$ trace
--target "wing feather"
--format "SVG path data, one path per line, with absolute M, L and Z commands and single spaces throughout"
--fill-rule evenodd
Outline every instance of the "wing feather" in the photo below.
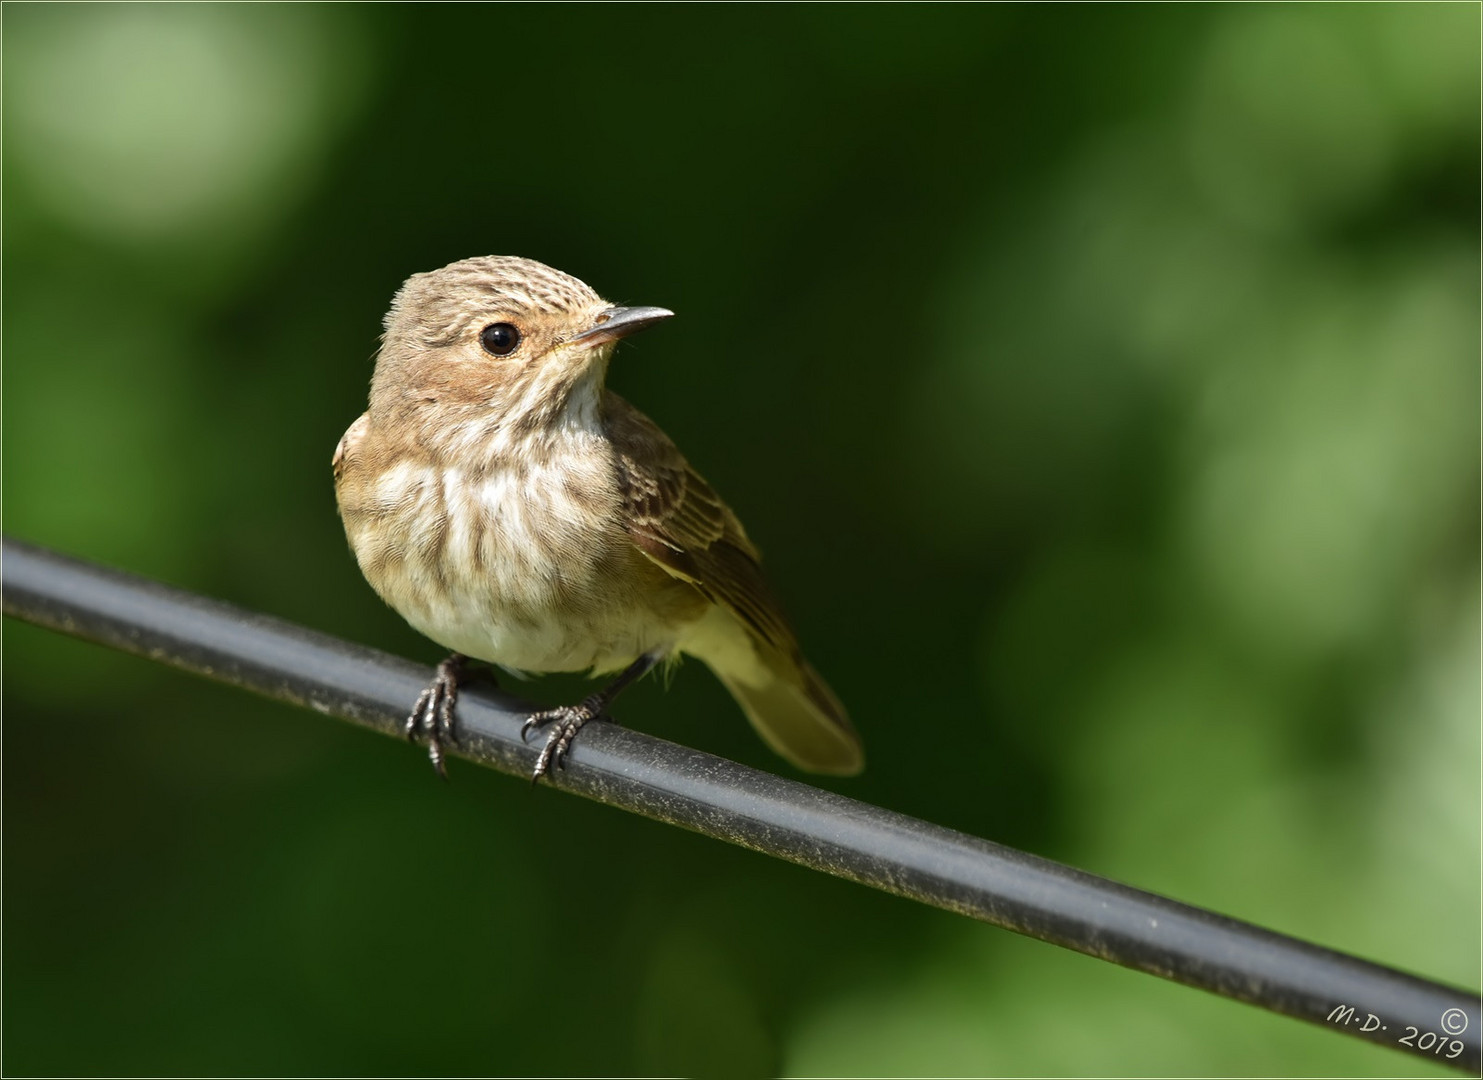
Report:
M 639 550 L 671 574 L 692 584 L 712 601 L 730 609 L 769 644 L 791 658 L 798 656 L 797 642 L 759 567 L 760 554 L 747 536 L 738 518 L 655 423 L 621 398 L 610 394 L 605 419 L 616 454 L 628 533 Z
M 715 656 L 707 660 L 768 744 L 803 769 L 846 775 L 858 772 L 865 764 L 861 744 L 842 705 L 802 656 L 795 637 L 762 574 L 757 551 L 734 514 L 654 423 L 618 396 L 608 394 L 604 418 L 615 451 L 627 532 L 640 551 L 670 574 L 691 584 L 714 603 L 732 612 L 747 629 L 771 678 L 744 678 L 716 663 Z

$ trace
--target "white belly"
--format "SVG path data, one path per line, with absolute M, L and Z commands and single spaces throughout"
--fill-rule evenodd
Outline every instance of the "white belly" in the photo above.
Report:
M 384 599 L 416 629 L 448 649 L 509 668 L 534 672 L 619 670 L 646 651 L 672 650 L 684 624 L 660 615 L 630 571 L 642 556 L 613 525 L 615 508 L 594 501 L 593 492 L 606 492 L 611 485 L 602 474 L 585 477 L 535 466 L 495 472 L 476 482 L 467 482 L 459 470 L 406 461 L 395 466 L 377 480 L 369 505 L 347 522 L 347 531 L 364 573 Z

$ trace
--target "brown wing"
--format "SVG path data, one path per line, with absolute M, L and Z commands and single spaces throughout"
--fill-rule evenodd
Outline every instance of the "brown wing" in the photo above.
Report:
M 745 533 L 737 517 L 686 460 L 671 440 L 648 418 L 624 400 L 609 393 L 605 411 L 608 433 L 616 449 L 628 531 L 634 543 L 649 557 L 672 574 L 691 583 L 714 602 L 729 608 L 755 631 L 761 639 L 790 657 L 797 656 L 797 642 L 758 566 L 759 553 Z
M 674 576 L 689 582 L 713 602 L 730 610 L 753 632 L 769 677 L 741 676 L 718 665 L 718 657 L 706 658 L 768 745 L 804 769 L 846 775 L 860 771 L 864 762 L 860 741 L 839 701 L 805 659 L 760 570 L 757 552 L 736 517 L 656 425 L 622 399 L 609 394 L 604 419 L 616 452 L 628 534 L 639 549 Z

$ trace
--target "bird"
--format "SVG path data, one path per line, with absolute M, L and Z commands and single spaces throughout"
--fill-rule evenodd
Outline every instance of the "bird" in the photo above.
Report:
M 620 339 L 673 317 L 667 308 L 610 304 L 581 280 L 532 259 L 482 255 L 409 277 L 392 299 L 374 366 L 367 410 L 347 430 L 332 456 L 337 506 L 355 559 L 372 588 L 416 630 L 449 651 L 404 723 L 408 738 L 425 742 L 433 767 L 444 777 L 446 748 L 457 743 L 456 696 L 477 662 L 521 674 L 568 672 L 616 676 L 580 703 L 532 712 L 524 722 L 522 738 L 550 725 L 531 782 L 562 766 L 581 727 L 605 714 L 617 694 L 659 664 L 690 655 L 711 668 L 768 747 L 806 771 L 851 776 L 865 765 L 861 740 L 838 698 L 808 661 L 760 566 L 760 555 L 735 514 L 654 421 L 606 386 L 608 364 Z

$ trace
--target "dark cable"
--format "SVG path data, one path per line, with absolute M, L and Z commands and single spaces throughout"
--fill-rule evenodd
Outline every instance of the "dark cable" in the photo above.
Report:
M 1476 1073 L 1480 1062 L 1478 996 L 1122 885 L 1066 866 L 670 743 L 609 723 L 586 726 L 552 786 L 1119 964 L 1315 1023 Z M 2 551 L 5 614 L 400 736 L 406 712 L 430 676 L 429 670 L 395 657 L 164 585 L 68 558 L 7 537 Z M 532 707 L 502 693 L 474 687 L 459 697 L 461 745 L 450 749 L 457 756 L 528 778 L 539 750 L 520 741 L 521 722 Z

